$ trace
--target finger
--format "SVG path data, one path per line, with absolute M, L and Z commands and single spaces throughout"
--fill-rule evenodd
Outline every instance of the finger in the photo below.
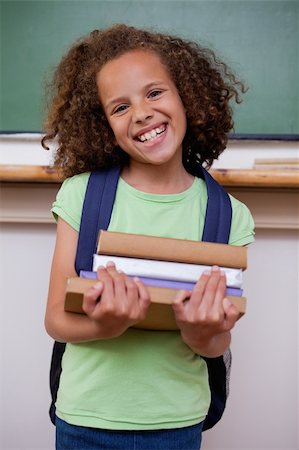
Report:
M 224 271 L 220 270 L 220 275 L 214 299 L 213 307 L 223 310 L 223 300 L 226 294 L 226 276 Z
M 103 278 L 109 279 L 110 277 L 109 272 L 108 274 L 107 268 L 103 266 L 99 266 L 97 270 L 97 277 L 100 281 Z
M 223 300 L 223 307 L 226 319 L 226 329 L 228 330 L 232 329 L 239 317 L 239 312 L 235 305 L 234 305 L 230 302 L 228 298 L 225 297 Z
M 183 304 L 185 300 L 189 299 L 192 293 L 191 291 L 187 290 L 185 290 L 181 289 L 180 291 L 179 289 L 173 300 L 172 304 L 174 305 L 178 305 Z
M 192 294 L 191 291 L 185 290 L 179 290 L 173 300 L 172 305 L 173 310 L 177 319 L 180 320 L 185 316 L 185 307 L 188 302 L 185 300 L 189 300 Z
M 97 272 L 97 276 L 99 280 L 103 282 L 105 288 L 101 297 L 102 303 L 106 303 L 107 300 L 112 301 L 113 301 L 114 297 L 114 285 L 112 276 L 109 273 L 105 267 L 102 266 L 98 268 Z
M 100 281 L 90 288 L 85 292 L 83 297 L 82 308 L 84 312 L 88 315 L 91 315 L 96 307 L 100 297 L 103 291 L 104 286 L 102 282 Z
M 133 278 L 128 276 L 124 276 L 124 280 L 126 291 L 127 297 L 131 300 L 137 300 L 139 296 L 138 286 L 137 285 Z
M 106 265 L 106 269 L 108 273 L 112 276 L 117 275 L 115 274 L 119 273 L 116 269 L 115 263 L 111 261 L 108 261 Z
M 137 277 L 135 277 L 134 280 L 133 280 L 137 287 L 138 291 L 139 300 L 140 306 L 143 311 L 146 311 L 148 308 L 150 304 L 150 295 L 148 290 L 142 281 Z
M 220 270 L 218 266 L 213 266 L 211 272 L 210 278 L 208 280 L 206 284 L 204 293 L 203 298 L 205 305 L 206 306 L 210 308 L 213 306 L 215 299 L 219 283 L 221 277 L 220 274 Z
M 117 270 L 115 263 L 111 261 L 109 261 L 106 266 L 106 271 L 110 274 L 114 281 L 115 287 L 115 294 L 118 295 L 116 294 L 124 295 L 126 292 L 126 285 L 125 280 L 128 278 L 124 272 L 120 270 Z
M 207 270 L 202 273 L 202 274 L 195 285 L 192 291 L 191 300 L 193 304 L 195 307 L 199 307 L 200 304 L 202 300 L 206 287 L 211 276 L 211 270 Z
M 114 291 L 115 295 L 116 306 L 118 310 L 123 312 L 128 309 L 127 308 L 128 302 L 127 292 L 124 274 L 116 273 L 113 274 Z
M 109 261 L 106 265 L 106 270 L 109 275 L 115 280 L 122 280 L 124 283 L 124 279 L 126 275 L 122 271 L 118 270 L 117 269 L 114 263 L 115 262 Z
M 130 284 L 129 277 L 126 276 L 124 272 L 117 270 L 115 263 L 112 261 L 107 261 L 106 267 L 107 273 L 111 276 L 114 290 L 114 303 L 115 313 L 122 315 L 123 314 L 128 314 L 132 307 L 132 301 L 136 300 L 137 296 L 137 287 L 135 293 L 135 300 L 134 297 L 134 289 L 132 284 L 130 290 L 130 299 L 128 296 L 127 288 L 127 284 L 131 285 Z

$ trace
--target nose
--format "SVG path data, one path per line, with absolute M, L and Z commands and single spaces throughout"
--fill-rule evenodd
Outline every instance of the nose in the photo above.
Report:
M 153 117 L 153 113 L 152 109 L 150 105 L 143 101 L 144 102 L 138 102 L 140 103 L 134 105 L 133 109 L 133 113 L 132 116 L 135 123 L 142 123 L 147 121 Z

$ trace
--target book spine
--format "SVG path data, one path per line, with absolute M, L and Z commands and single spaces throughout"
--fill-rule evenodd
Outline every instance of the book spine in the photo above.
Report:
M 204 271 L 212 269 L 210 266 L 164 261 L 111 256 L 95 254 L 93 261 L 93 271 L 97 270 L 99 266 L 105 266 L 110 261 L 114 262 L 118 270 L 121 270 L 128 275 L 132 275 L 140 277 L 145 277 L 184 282 L 197 282 Z M 227 286 L 229 287 L 242 288 L 242 270 L 224 267 L 220 267 L 226 273 Z
M 143 282 L 145 286 L 155 286 L 160 287 L 171 288 L 179 290 L 193 290 L 195 283 L 189 282 L 183 282 L 168 280 L 164 280 L 156 278 L 142 277 L 138 278 Z M 226 292 L 227 296 L 233 295 L 231 296 L 242 296 L 243 290 L 239 288 L 235 288 L 227 287 Z M 97 273 L 93 271 L 80 271 L 80 277 L 84 278 L 97 279 Z M 136 275 L 131 275 L 132 278 Z
M 164 260 L 184 263 L 210 265 L 216 265 L 225 267 L 246 269 L 247 265 L 247 251 L 246 247 L 235 246 L 226 244 L 203 242 L 141 235 L 101 230 L 99 234 L 97 253 L 101 254 L 139 258 L 158 260 Z

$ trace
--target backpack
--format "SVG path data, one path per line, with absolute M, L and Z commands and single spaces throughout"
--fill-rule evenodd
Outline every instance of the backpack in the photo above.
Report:
M 98 234 L 100 229 L 106 230 L 110 222 L 120 170 L 118 167 L 112 169 L 96 171 L 91 173 L 87 186 L 82 213 L 75 265 L 76 271 L 79 275 L 81 270 L 92 270 L 93 256 L 96 250 Z M 205 180 L 207 188 L 208 199 L 202 240 L 209 242 L 228 243 L 232 216 L 232 209 L 229 196 L 204 168 L 199 167 L 197 175 Z M 211 397 L 211 401 L 208 413 L 204 421 L 203 430 L 211 429 L 222 417 L 226 404 L 228 393 L 231 364 L 231 353 L 229 348 L 223 355 L 215 358 L 204 358 L 207 364 Z M 55 341 L 52 354 L 50 373 L 50 387 L 52 400 L 49 413 L 51 420 L 55 425 L 55 405 L 61 372 L 61 361 L 66 345 Z

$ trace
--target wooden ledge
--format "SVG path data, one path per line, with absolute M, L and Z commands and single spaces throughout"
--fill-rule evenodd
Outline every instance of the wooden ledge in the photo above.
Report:
M 299 189 L 299 170 L 267 170 L 241 169 L 211 169 L 210 174 L 222 185 L 228 187 L 237 187 L 260 188 L 284 188 Z
M 256 188 L 265 188 L 269 189 L 276 188 L 280 188 L 299 189 L 299 170 L 272 170 L 267 171 L 248 169 L 211 169 L 210 174 L 222 185 L 227 187 Z M 61 183 L 62 179 L 55 170 L 48 166 L 22 165 L 0 165 L 0 182 L 28 183 Z
M 62 179 L 58 175 L 55 169 L 48 166 L 26 165 L 0 165 L 0 182 L 29 183 L 61 183 Z

